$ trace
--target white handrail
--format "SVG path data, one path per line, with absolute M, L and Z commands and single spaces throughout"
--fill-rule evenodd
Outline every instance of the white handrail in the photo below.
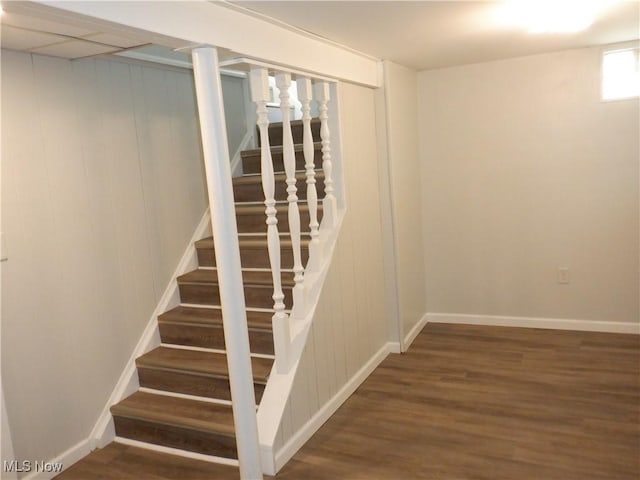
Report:
M 192 57 L 200 123 L 206 176 L 214 237 L 214 246 L 218 276 L 228 366 L 240 471 L 242 480 L 262 480 L 262 471 L 258 435 L 255 398 L 239 247 L 224 112 L 217 51 L 214 47 L 199 47 L 192 50 Z

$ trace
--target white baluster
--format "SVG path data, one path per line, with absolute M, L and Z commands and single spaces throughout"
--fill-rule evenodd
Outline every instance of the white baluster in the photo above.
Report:
M 282 72 L 275 75 L 276 85 L 280 91 L 280 95 L 283 130 L 283 159 L 286 176 L 288 209 L 288 220 L 294 260 L 293 268 L 294 274 L 293 300 L 295 307 L 295 312 L 304 313 L 304 288 L 303 283 L 304 277 L 301 256 L 301 238 L 300 219 L 296 183 L 296 160 L 291 128 L 290 101 L 289 89 L 291 85 L 291 74 Z
M 310 259 L 316 258 L 314 250 L 318 249 L 319 239 L 319 225 L 317 215 L 317 192 L 315 174 L 315 165 L 314 160 L 315 150 L 313 137 L 311 127 L 310 103 L 312 99 L 312 87 L 311 80 L 307 78 L 298 78 L 297 83 L 298 97 L 302 105 L 303 139 L 303 150 L 305 161 L 307 192 L 307 202 L 309 210 L 310 220 L 310 234 L 311 238 L 310 251 Z
M 260 132 L 261 150 L 261 167 L 262 185 L 265 198 L 268 250 L 274 287 L 273 299 L 274 303 L 274 313 L 272 321 L 274 336 L 274 345 L 276 357 L 276 367 L 279 373 L 286 373 L 289 368 L 290 330 L 288 315 L 284 311 L 284 295 L 281 284 L 280 240 L 277 226 L 275 194 L 275 180 L 268 134 L 268 118 L 267 103 L 270 99 L 267 68 L 252 68 L 250 72 L 251 96 L 256 105 L 257 123 Z
M 331 150 L 330 132 L 328 124 L 328 103 L 330 99 L 330 88 L 328 82 L 322 81 L 314 83 L 315 96 L 319 106 L 319 116 L 321 123 L 320 133 L 322 146 L 323 161 L 322 165 L 324 174 L 325 196 L 323 200 L 323 221 L 330 227 L 335 226 L 337 210 L 337 204 L 333 186 Z

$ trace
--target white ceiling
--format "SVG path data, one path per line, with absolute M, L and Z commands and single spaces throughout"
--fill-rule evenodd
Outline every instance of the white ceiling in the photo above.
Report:
M 550 34 L 531 34 L 525 27 L 507 24 L 497 20 L 506 1 L 268 1 L 232 1 L 234 5 L 246 8 L 381 59 L 385 59 L 420 70 L 487 61 L 559 50 L 634 40 L 640 38 L 640 1 L 606 1 L 607 7 L 602 10 L 589 29 L 576 33 Z M 584 6 L 589 0 L 572 1 L 576 7 Z M 555 0 L 556 5 L 568 0 Z
M 54 19 L 36 15 L 19 2 L 3 2 L 2 23 L 0 45 L 5 49 L 31 52 L 46 55 L 73 59 L 116 52 L 146 44 L 144 40 L 131 35 L 120 33 L 115 34 L 88 24 L 83 25 L 78 22 L 65 21 L 58 18 Z
M 496 17 L 508 1 L 323 1 L 308 0 L 287 1 L 239 1 L 226 4 L 233 8 L 249 9 L 250 13 L 288 24 L 381 59 L 387 59 L 419 70 L 486 61 L 558 50 L 640 39 L 640 0 L 626 1 L 604 0 L 554 0 L 555 4 L 571 1 L 575 4 L 597 1 L 610 4 L 597 18 L 593 25 L 585 31 L 571 34 L 531 34 L 523 27 L 497 22 Z M 73 59 L 96 55 L 115 53 L 150 43 L 130 30 L 107 31 L 100 25 L 48 15 L 24 2 L 3 1 L 1 47 Z

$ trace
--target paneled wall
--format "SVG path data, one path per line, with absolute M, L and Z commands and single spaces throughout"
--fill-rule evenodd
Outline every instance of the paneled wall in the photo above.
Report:
M 278 451 L 308 421 L 388 342 L 384 300 L 383 261 L 377 162 L 374 90 L 343 83 L 341 90 L 341 110 L 344 175 L 347 209 L 332 263 L 324 287 L 290 398 L 287 405 L 274 450 Z
M 2 50 L 2 229 L 8 246 L 9 260 L 2 264 L 2 377 L 15 452 L 18 459 L 39 460 L 51 459 L 87 437 L 112 390 L 206 207 L 193 81 L 190 73 L 128 64 L 102 59 L 66 60 Z
M 600 100 L 601 47 L 571 50 L 451 68 L 426 71 L 419 74 L 424 240 L 428 311 L 436 313 L 506 316 L 636 324 L 639 319 L 639 210 L 640 102 L 636 99 L 605 102 Z M 558 284 L 558 267 L 570 268 L 570 284 Z

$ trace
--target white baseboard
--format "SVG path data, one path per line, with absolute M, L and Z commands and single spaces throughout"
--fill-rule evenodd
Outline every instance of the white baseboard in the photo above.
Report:
M 335 412 L 355 391 L 388 355 L 393 347 L 389 344 L 384 344 L 354 376 L 291 438 L 275 455 L 275 472 L 264 472 L 274 476 L 311 437 Z
M 477 315 L 465 314 L 436 313 L 426 313 L 427 323 L 451 323 L 477 325 L 535 328 L 586 331 L 613 333 L 636 334 L 640 334 L 640 322 L 614 322 L 587 320 L 544 318 L 505 316 Z
M 50 480 L 90 453 L 92 449 L 92 443 L 90 438 L 84 440 L 73 446 L 58 456 L 45 462 L 49 464 L 60 464 L 61 468 L 59 471 L 53 472 L 40 471 L 34 470 L 22 478 L 22 480 Z
M 402 353 L 401 345 L 400 342 L 394 342 L 396 341 L 392 342 L 388 342 L 387 345 L 390 353 L 398 354 Z
M 407 351 L 415 339 L 422 330 L 428 321 L 428 314 L 425 313 L 417 322 L 411 330 L 407 334 L 404 339 L 403 343 L 403 347 L 402 351 L 405 352 Z
M 101 448 L 114 439 L 115 433 L 110 407 L 136 391 L 139 386 L 137 376 L 136 359 L 156 346 L 160 346 L 160 340 L 157 323 L 157 316 L 163 313 L 168 309 L 179 304 L 179 295 L 176 277 L 197 267 L 197 255 L 194 243 L 210 233 L 210 214 L 207 208 L 186 248 L 170 281 L 151 316 L 143 333 L 127 363 L 111 395 L 105 405 L 90 435 L 90 439 L 92 448 Z

